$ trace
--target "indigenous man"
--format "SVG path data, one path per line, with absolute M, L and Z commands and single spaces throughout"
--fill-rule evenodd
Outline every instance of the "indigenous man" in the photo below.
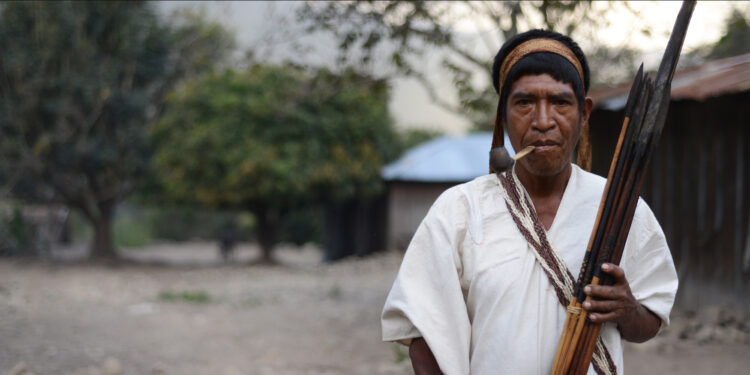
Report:
M 566 316 L 564 305 L 565 285 L 560 283 L 558 275 L 579 269 L 597 214 L 606 180 L 570 163 L 578 143 L 578 163 L 586 159 L 587 123 L 594 102 L 585 96 L 589 86 L 589 67 L 579 46 L 568 37 L 550 31 L 533 30 L 509 39 L 495 57 L 493 68 L 494 86 L 500 96 L 492 147 L 502 146 L 504 127 L 515 150 L 536 145 L 532 153 L 518 161 L 510 170 L 496 174 L 489 174 L 447 190 L 438 198 L 414 235 L 382 313 L 383 340 L 407 344 L 416 374 L 549 374 Z M 591 321 L 604 323 L 589 373 L 623 373 L 622 339 L 640 343 L 653 337 L 668 321 L 677 287 L 676 271 L 662 231 L 648 205 L 639 201 L 620 265 L 604 264 L 601 271 L 614 276 L 614 286 L 587 286 L 586 293 L 597 299 L 584 304 Z

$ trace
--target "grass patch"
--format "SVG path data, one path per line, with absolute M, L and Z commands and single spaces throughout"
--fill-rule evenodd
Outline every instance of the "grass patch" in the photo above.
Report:
M 206 303 L 211 301 L 211 297 L 207 292 L 203 291 L 161 291 L 158 296 L 158 300 L 169 302 L 178 302 L 201 303 Z
M 333 285 L 329 290 L 327 293 L 328 298 L 332 299 L 337 300 L 341 299 L 343 292 L 340 286 L 338 285 Z

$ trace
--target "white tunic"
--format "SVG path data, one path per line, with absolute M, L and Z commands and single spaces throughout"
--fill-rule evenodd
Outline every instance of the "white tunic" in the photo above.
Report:
M 511 218 L 501 194 L 499 179 L 491 174 L 448 189 L 436 200 L 415 234 L 406 252 L 400 269 L 386 302 L 382 316 L 383 340 L 409 344 L 412 338 L 424 337 L 444 374 L 549 374 L 565 319 L 565 311 L 528 245 Z M 635 298 L 662 319 L 662 325 L 667 325 L 678 284 L 676 272 L 663 232 L 649 207 L 641 200 L 638 204 L 620 265 L 624 270 Z M 572 165 L 572 173 L 552 225 L 547 234 L 550 242 L 576 278 L 578 273 L 595 220 L 606 180 Z M 619 372 L 623 373 L 621 334 L 612 323 L 606 323 L 600 332 Z

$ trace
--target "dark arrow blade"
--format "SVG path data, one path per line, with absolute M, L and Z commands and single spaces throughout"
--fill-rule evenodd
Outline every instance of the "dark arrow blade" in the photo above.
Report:
M 676 67 L 692 14 L 696 4 L 695 0 L 684 1 L 674 25 L 673 30 L 666 48 L 658 71 L 654 81 L 654 92 L 644 122 L 645 135 L 649 135 L 653 129 L 653 137 L 651 141 L 652 148 L 657 144 L 665 122 L 670 98 L 672 80 Z

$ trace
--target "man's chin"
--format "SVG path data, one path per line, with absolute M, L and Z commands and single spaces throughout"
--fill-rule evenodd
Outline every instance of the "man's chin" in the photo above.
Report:
M 538 176 L 549 177 L 555 176 L 565 171 L 567 166 L 571 163 L 557 163 L 553 164 L 533 163 L 525 163 L 524 167 L 530 174 Z

